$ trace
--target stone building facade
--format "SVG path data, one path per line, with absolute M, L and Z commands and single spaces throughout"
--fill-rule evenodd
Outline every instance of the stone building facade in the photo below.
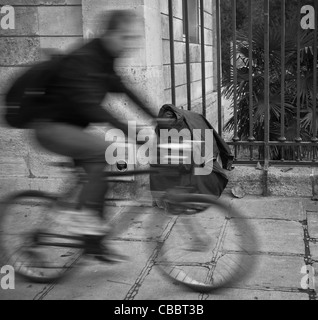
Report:
M 15 30 L 0 30 L 0 97 L 1 101 L 11 81 L 30 64 L 43 59 L 44 49 L 52 49 L 67 50 L 93 36 L 97 22 L 96 15 L 103 10 L 118 9 L 134 9 L 143 17 L 142 29 L 144 41 L 142 46 L 133 57 L 120 61 L 117 67 L 119 72 L 127 77 L 130 85 L 142 94 L 146 102 L 157 112 L 164 103 L 171 103 L 171 69 L 169 27 L 169 13 L 168 0 L 24 0 L 0 0 L 0 5 L 14 5 L 16 22 Z M 48 154 L 33 143 L 31 132 L 8 129 L 1 121 L 0 134 L 0 196 L 12 190 L 33 189 L 56 191 L 63 187 L 62 178 L 66 176 L 63 171 L 49 167 L 46 162 L 58 159 L 55 155 Z M 200 35 L 190 43 L 190 61 L 186 61 L 183 16 L 183 0 L 173 0 L 174 41 L 175 55 L 176 103 L 178 107 L 187 108 L 186 65 L 190 63 L 191 81 L 192 111 L 202 112 L 202 69 Z M 205 0 L 205 50 L 207 117 L 212 124 L 216 125 L 217 114 L 216 97 L 216 64 L 215 27 L 215 0 Z M 148 186 L 147 179 L 136 178 L 132 180 L 139 184 L 139 188 L 131 187 L 131 181 L 118 184 L 114 191 L 130 199 L 137 198 Z M 114 109 L 117 115 L 130 120 L 131 116 L 127 111 L 129 100 L 121 96 L 111 96 L 104 102 L 107 107 Z M 134 110 L 134 118 L 142 119 L 142 113 Z M 95 130 L 96 134 L 104 135 L 105 131 L 100 128 Z M 196 28 L 200 27 L 200 20 L 198 16 Z
M 215 0 L 205 0 L 204 3 L 205 54 L 205 74 L 207 107 L 206 114 L 209 121 L 215 126 L 217 122 L 216 107 L 216 55 L 216 29 L 215 25 L 216 19 Z M 187 108 L 187 85 L 186 70 L 187 66 L 186 55 L 186 46 L 184 26 L 183 0 L 173 0 L 173 7 L 174 32 L 175 68 L 176 102 L 177 106 Z M 201 44 L 200 29 L 201 27 L 199 13 L 199 1 L 189 1 L 189 12 L 197 17 L 197 24 L 190 23 L 189 27 L 194 36 L 190 38 L 190 58 L 191 82 L 192 111 L 202 113 L 202 97 Z M 168 0 L 161 1 L 162 29 L 163 70 L 164 74 L 164 86 L 165 94 L 164 98 L 166 103 L 171 103 L 171 70 L 170 47 L 169 22 L 169 13 Z

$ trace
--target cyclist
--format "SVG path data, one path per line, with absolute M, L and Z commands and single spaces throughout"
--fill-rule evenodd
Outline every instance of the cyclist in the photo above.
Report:
M 156 114 L 146 107 L 138 96 L 126 87 L 123 83 L 120 76 L 116 73 L 114 66 L 116 59 L 135 46 L 138 39 L 135 27 L 138 22 L 138 16 L 130 11 L 120 10 L 109 12 L 107 22 L 103 21 L 101 34 L 81 47 L 75 50 L 62 59 L 57 72 L 48 86 L 46 102 L 33 124 L 37 141 L 46 149 L 57 154 L 71 158 L 87 172 L 88 182 L 84 187 L 80 196 L 80 202 L 84 205 L 81 211 L 68 211 L 64 213 L 65 219 L 73 232 L 88 235 L 103 235 L 108 228 L 103 216 L 104 201 L 108 186 L 104 179 L 104 173 L 106 164 L 105 157 L 107 142 L 85 131 L 88 126 L 93 123 L 110 123 L 127 134 L 128 126 L 114 117 L 111 112 L 102 107 L 102 103 L 108 92 L 123 92 L 152 119 L 156 118 Z

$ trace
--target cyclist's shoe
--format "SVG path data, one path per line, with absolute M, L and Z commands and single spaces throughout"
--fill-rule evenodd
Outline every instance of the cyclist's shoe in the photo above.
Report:
M 100 252 L 95 254 L 94 257 L 99 261 L 107 263 L 120 263 L 128 261 L 128 257 L 121 254 L 112 249 L 106 245 L 107 246 L 102 245 L 100 249 Z
M 69 210 L 65 211 L 62 211 L 59 220 L 60 223 L 64 224 L 69 232 L 77 235 L 94 236 L 101 236 L 105 235 L 110 232 L 110 228 L 108 224 L 97 215 L 97 213 L 92 210 L 88 210 L 76 211 Z

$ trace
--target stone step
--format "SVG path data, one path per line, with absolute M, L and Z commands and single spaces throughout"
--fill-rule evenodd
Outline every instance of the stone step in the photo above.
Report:
M 318 184 L 318 171 L 316 168 L 308 167 L 270 167 L 268 171 L 267 185 L 268 187 L 268 195 L 287 197 L 312 197 L 316 191 L 314 191 L 314 184 Z M 235 170 L 229 173 L 229 182 L 225 192 L 230 194 L 233 187 L 239 186 L 244 190 L 246 194 L 255 195 L 263 195 L 265 187 L 265 170 L 258 170 L 253 166 L 236 166 Z

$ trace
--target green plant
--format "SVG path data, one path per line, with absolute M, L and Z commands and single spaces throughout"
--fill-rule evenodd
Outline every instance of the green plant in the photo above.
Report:
M 298 90 L 297 81 L 298 70 L 297 65 L 298 50 L 296 37 L 298 25 L 289 21 L 286 28 L 286 38 L 285 42 L 286 54 L 285 69 L 281 69 L 281 25 L 277 19 L 273 19 L 270 24 L 269 41 L 269 80 L 270 130 L 270 141 L 277 141 L 281 136 L 281 118 L 283 107 L 285 112 L 285 138 L 290 141 L 294 141 L 297 137 L 298 132 L 297 127 Z M 256 140 L 263 141 L 265 124 L 264 80 L 265 69 L 264 26 L 260 25 L 254 30 L 252 44 L 249 43 L 246 32 L 238 33 L 236 46 L 238 55 L 236 59 L 238 63 L 237 72 L 238 77 L 237 94 L 237 133 L 240 140 L 248 140 L 250 136 L 250 113 L 249 106 L 250 102 L 249 81 L 249 49 L 252 45 L 253 67 L 253 135 Z M 301 31 L 300 44 L 300 85 L 299 90 L 301 119 L 300 136 L 303 140 L 310 140 L 313 135 L 313 72 L 314 68 L 313 59 L 313 40 L 314 32 Z M 223 73 L 223 95 L 232 101 L 232 110 L 234 106 L 234 92 L 233 67 L 229 61 Z M 282 92 L 281 83 L 282 72 L 285 72 L 285 88 L 284 105 L 280 104 Z M 233 115 L 225 126 L 225 130 L 233 132 L 235 125 L 235 120 Z M 277 148 L 272 148 L 272 158 L 278 158 L 282 155 Z M 233 49 L 230 56 L 233 57 Z

